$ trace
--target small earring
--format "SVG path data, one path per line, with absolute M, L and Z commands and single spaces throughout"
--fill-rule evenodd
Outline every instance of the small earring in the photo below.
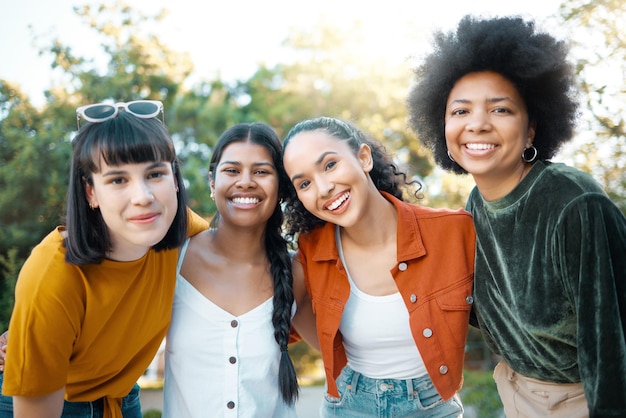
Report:
M 531 145 L 529 148 L 525 148 L 522 153 L 522 158 L 524 162 L 528 163 L 532 163 L 536 159 L 538 155 L 538 150 L 533 146 L 535 145 Z M 532 155 L 529 159 L 527 156 L 527 151 L 530 151 L 528 150 L 532 150 Z
M 94 203 L 89 202 L 89 206 L 91 210 L 94 210 L 95 208 L 93 204 Z
M 455 161 L 451 155 L 450 151 L 448 150 L 447 149 L 447 154 L 449 159 L 453 162 L 455 162 Z
M 211 192 L 210 195 L 211 200 L 213 200 L 214 202 L 215 198 L 213 192 Z

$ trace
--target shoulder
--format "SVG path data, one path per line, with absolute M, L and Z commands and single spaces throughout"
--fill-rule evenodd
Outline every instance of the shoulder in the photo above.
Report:
M 31 265 L 42 272 L 46 271 L 50 268 L 54 267 L 58 270 L 74 270 L 76 266 L 65 261 L 65 256 L 66 250 L 64 244 L 64 239 L 65 229 L 62 227 L 58 227 L 47 235 L 41 242 L 34 247 L 26 261 L 22 270 Z
M 434 208 L 416 205 L 409 205 L 419 224 L 432 223 L 440 225 L 449 225 L 454 228 L 463 226 L 473 228 L 473 219 L 471 214 L 467 211 L 463 209 Z
M 188 218 L 188 231 L 187 233 L 188 237 L 194 236 L 200 232 L 209 229 L 209 222 L 198 214 L 189 208 L 187 208 Z
M 316 227 L 312 230 L 306 233 L 299 235 L 298 240 L 298 247 L 300 248 L 304 247 L 311 245 L 315 246 L 329 242 L 334 242 L 334 231 L 335 225 L 333 224 L 327 223 L 323 225 Z
M 606 194 L 599 183 L 588 173 L 573 167 L 560 163 L 556 163 L 544 162 L 545 168 L 535 184 L 534 188 L 546 192 L 550 192 L 552 197 L 575 197 L 585 193 L 595 193 Z

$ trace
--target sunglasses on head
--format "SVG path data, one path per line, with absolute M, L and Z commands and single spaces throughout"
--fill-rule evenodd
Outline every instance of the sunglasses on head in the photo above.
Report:
M 76 111 L 78 129 L 80 129 L 80 120 L 83 119 L 86 121 L 94 123 L 100 123 L 116 117 L 119 113 L 120 108 L 133 115 L 139 118 L 146 119 L 157 117 L 161 112 L 162 116 L 162 121 L 164 124 L 164 110 L 162 102 L 151 100 L 138 100 L 127 102 L 120 102 L 113 104 L 104 103 L 92 104 L 79 107 Z

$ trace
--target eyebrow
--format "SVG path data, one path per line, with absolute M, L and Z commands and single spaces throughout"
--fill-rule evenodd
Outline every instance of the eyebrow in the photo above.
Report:
M 103 177 L 110 176 L 115 176 L 122 175 L 128 173 L 124 170 L 110 170 L 102 174 Z M 161 161 L 157 161 L 159 162 L 154 162 L 147 167 L 146 166 L 146 170 L 149 170 L 157 168 L 161 168 L 166 166 L 166 163 Z M 131 164 L 137 164 L 135 163 L 128 163 Z
M 321 154 L 315 162 L 315 165 L 320 165 L 322 161 L 326 158 L 327 155 L 335 155 L 338 153 L 334 151 L 326 151 Z M 291 178 L 292 183 L 298 179 L 304 177 L 304 175 L 302 174 L 297 174 L 292 177 Z
M 503 101 L 514 101 L 508 96 L 501 96 L 503 97 L 498 97 L 488 98 L 486 101 L 489 103 L 495 103 Z M 450 104 L 452 104 L 459 103 L 466 104 L 471 102 L 471 100 L 467 99 L 459 98 L 461 99 L 455 99 L 450 102 Z
M 244 165 L 239 161 L 223 161 L 218 164 L 218 167 L 225 165 L 235 165 L 239 166 Z M 270 162 L 266 162 L 264 161 L 262 162 L 256 162 L 252 164 L 253 167 L 264 166 L 268 166 L 272 168 L 275 168 L 274 164 Z

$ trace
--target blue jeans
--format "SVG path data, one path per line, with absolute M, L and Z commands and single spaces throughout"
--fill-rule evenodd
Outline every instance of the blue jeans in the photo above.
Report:
M 428 376 L 408 380 L 386 379 L 374 379 L 366 377 L 346 366 L 336 380 L 341 398 L 330 397 L 326 392 L 320 410 L 320 417 L 325 418 L 336 417 L 365 418 L 380 417 L 378 418 L 397 417 L 450 418 L 462 417 L 463 409 L 460 399 L 458 395 L 447 401 L 442 400 Z
M 101 399 L 90 402 L 71 402 L 65 401 L 61 418 L 102 418 L 104 414 L 104 401 Z M 136 383 L 127 396 L 122 399 L 122 413 L 124 418 L 142 418 L 142 410 L 140 402 L 140 387 Z M 13 410 L 12 397 L 0 395 L 0 418 L 13 418 Z M 2 386 L 4 373 L 0 373 L 0 391 Z

